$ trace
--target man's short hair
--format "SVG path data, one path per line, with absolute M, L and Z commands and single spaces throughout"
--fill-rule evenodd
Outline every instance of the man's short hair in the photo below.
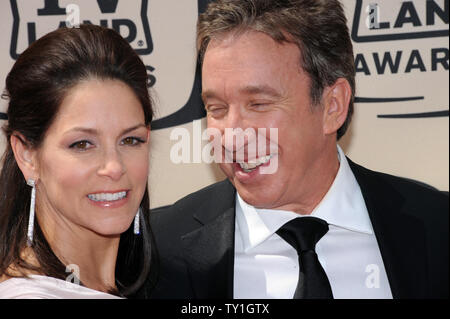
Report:
M 197 27 L 197 46 L 201 63 L 208 45 L 210 41 L 230 33 L 241 33 L 251 30 L 263 32 L 279 43 L 288 42 L 296 44 L 300 50 L 301 54 L 300 66 L 307 72 L 311 80 L 310 96 L 313 105 L 320 105 L 324 88 L 332 85 L 340 78 L 345 78 L 349 83 L 352 89 L 352 94 L 346 120 L 336 134 L 339 140 L 345 133 L 352 117 L 355 92 L 355 70 L 353 50 L 346 19 L 342 5 L 338 0 L 218 0 L 209 4 L 206 11 L 200 15 Z

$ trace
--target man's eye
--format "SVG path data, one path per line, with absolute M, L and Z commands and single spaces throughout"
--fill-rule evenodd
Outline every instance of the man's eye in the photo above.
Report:
M 207 109 L 207 113 L 213 116 L 218 116 L 222 115 L 226 112 L 226 108 L 222 107 L 208 107 Z
M 122 140 L 122 142 L 123 145 L 138 145 L 145 142 L 145 141 L 140 138 L 136 137 L 128 137 Z
M 92 145 L 93 144 L 88 141 L 84 140 L 82 141 L 78 141 L 74 143 L 73 143 L 68 147 L 70 148 L 81 151 L 87 150 L 87 149 L 91 148 Z
M 251 106 L 254 108 L 261 108 L 266 107 L 270 104 L 267 102 L 253 102 L 255 103 L 251 103 Z

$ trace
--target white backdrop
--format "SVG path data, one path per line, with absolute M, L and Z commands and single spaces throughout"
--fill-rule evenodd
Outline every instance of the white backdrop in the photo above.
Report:
M 442 190 L 449 190 L 449 50 L 449 0 L 424 1 L 378 0 L 343 0 L 354 44 L 357 73 L 357 100 L 354 117 L 349 131 L 340 143 L 347 155 L 356 162 L 372 169 L 423 181 Z M 18 55 L 28 46 L 29 42 L 58 27 L 66 18 L 65 7 L 72 3 L 79 5 L 81 22 L 87 20 L 94 24 L 101 24 L 117 29 L 141 56 L 149 72 L 151 89 L 156 98 L 156 111 L 157 117 L 151 139 L 150 195 L 153 207 L 169 204 L 185 195 L 224 178 L 216 164 L 195 163 L 189 164 L 175 164 L 170 161 L 170 148 L 178 142 L 169 138 L 174 127 L 185 127 L 192 133 L 194 118 L 205 127 L 201 102 L 199 98 L 199 76 L 196 72 L 195 39 L 195 26 L 198 12 L 204 10 L 205 0 L 0 0 L 0 83 L 4 89 L 4 80 Z M 0 101 L 0 118 L 6 113 L 7 101 Z M 5 144 L 2 136 L 0 147 L 2 153 Z M 370 30 L 368 22 L 379 28 Z M 378 9 L 370 8 L 373 3 L 378 3 Z

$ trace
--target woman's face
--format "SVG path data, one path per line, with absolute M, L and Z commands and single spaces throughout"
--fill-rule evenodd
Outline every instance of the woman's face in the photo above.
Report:
M 36 153 L 36 171 L 38 179 L 36 197 L 36 208 L 38 219 L 44 221 L 43 229 L 51 219 L 49 231 L 64 230 L 77 232 L 77 230 L 91 231 L 104 236 L 118 235 L 127 230 L 133 220 L 144 194 L 148 178 L 149 156 L 149 128 L 145 126 L 144 114 L 141 104 L 130 87 L 120 81 L 108 80 L 89 80 L 74 87 L 67 94 L 54 121 L 46 133 L 42 144 Z

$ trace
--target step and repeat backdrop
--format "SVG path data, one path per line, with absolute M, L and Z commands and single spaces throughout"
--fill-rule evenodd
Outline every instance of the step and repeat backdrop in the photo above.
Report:
M 351 128 L 340 143 L 347 155 L 353 160 L 372 169 L 425 182 L 441 190 L 449 190 L 449 0 L 343 0 L 354 45 L 357 74 L 357 101 Z M 225 178 L 216 164 L 202 162 L 200 153 L 206 142 L 199 146 L 196 140 L 206 127 L 204 110 L 200 97 L 201 83 L 195 48 L 195 31 L 198 14 L 204 11 L 209 0 L 0 0 L 0 86 L 3 91 L 5 78 L 16 59 L 28 45 L 43 35 L 59 27 L 65 27 L 67 23 L 92 23 L 115 29 L 128 41 L 144 61 L 149 75 L 148 86 L 156 100 L 156 120 L 152 123 L 150 176 L 149 181 L 152 207 L 170 204 L 183 196 Z M 180 134 L 174 134 L 175 129 L 188 133 L 190 150 L 181 163 L 171 160 L 171 154 L 179 143 Z M 0 126 L 6 122 L 7 101 L 0 100 Z M 0 141 L 0 153 L 4 152 L 5 140 L 3 134 Z

